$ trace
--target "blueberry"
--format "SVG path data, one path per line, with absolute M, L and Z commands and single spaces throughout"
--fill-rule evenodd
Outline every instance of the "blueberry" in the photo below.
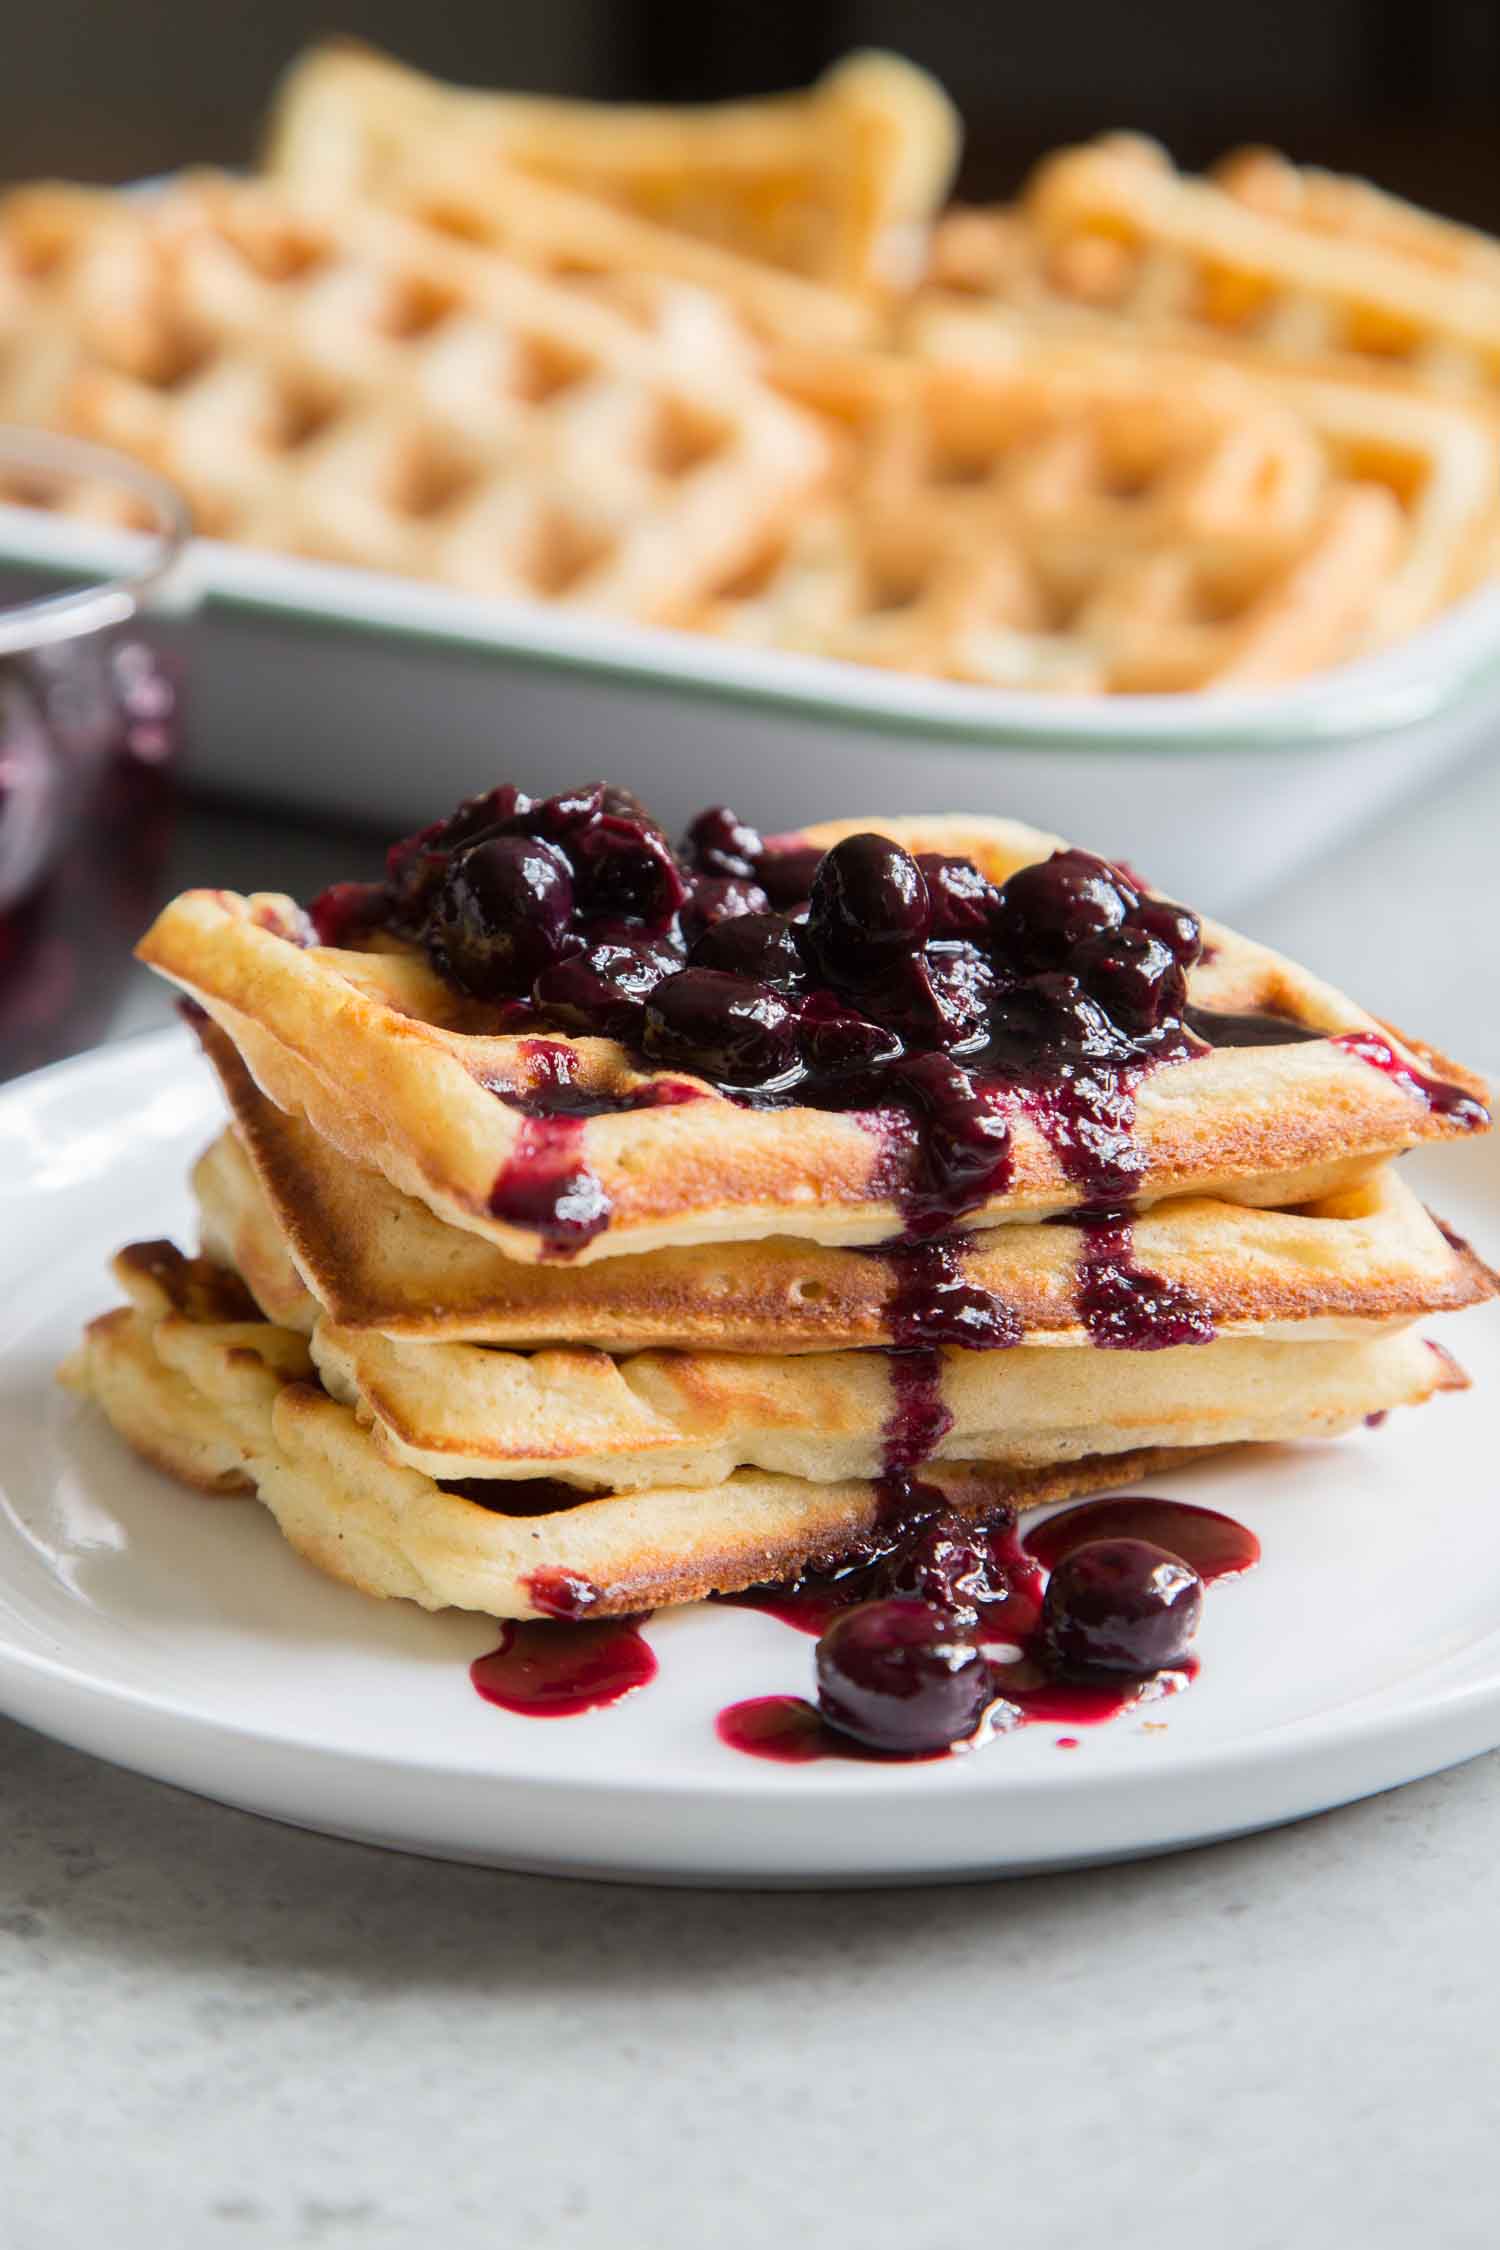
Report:
M 816 1656 L 819 1708 L 827 1724 L 876 1751 L 909 1756 L 932 1755 L 975 1735 L 994 1696 L 989 1666 L 952 1612 L 921 1599 L 900 1596 L 862 1605 L 839 1616 L 818 1641 Z
M 533 801 L 512 785 L 504 784 L 462 802 L 453 814 L 393 844 L 387 854 L 387 878 L 399 917 L 409 923 L 418 920 L 427 900 L 439 881 L 450 855 L 469 843 L 504 832 L 510 824 L 530 813 Z
M 1136 1035 L 1157 1029 L 1167 1018 L 1180 1018 L 1186 999 L 1186 977 L 1168 945 L 1139 927 L 1126 926 L 1079 949 L 1074 958 L 1087 990 L 1099 1001 L 1114 1022 Z
M 808 1067 L 822 1074 L 835 1075 L 854 1073 L 887 1062 L 901 1052 L 897 1034 L 843 1004 L 832 993 L 813 993 L 802 1006 L 799 1024 L 799 1044 Z
M 769 915 L 769 902 L 763 890 L 752 881 L 741 877 L 700 875 L 691 880 L 688 899 L 683 909 L 683 917 L 691 932 L 696 935 L 715 925 L 742 917 Z
M 1039 975 L 996 1000 L 991 1013 L 988 1055 L 996 1067 L 1023 1079 L 1055 1071 L 1064 1064 L 1122 1061 L 1133 1051 L 1122 1031 L 1074 975 L 1059 972 Z
M 919 1126 L 923 1196 L 954 1212 L 970 1207 L 1003 1183 L 1009 1168 L 1011 1136 L 1008 1111 L 999 1092 L 977 1084 L 961 1066 L 945 1055 L 929 1054 L 908 1056 L 890 1068 L 890 1079 L 917 1116 Z
M 787 1001 L 763 983 L 713 969 L 692 967 L 662 982 L 647 1003 L 642 1033 L 643 1050 L 655 1061 L 689 1069 L 731 1086 L 756 1087 L 784 1077 L 796 1064 L 795 1016 Z
M 1122 1538 L 1090 1541 L 1074 1549 L 1057 1564 L 1048 1582 L 1042 1610 L 1042 1642 L 1049 1661 L 1063 1673 L 1109 1671 L 1141 1677 L 1182 1662 L 1201 1621 L 1203 1581 L 1187 1563 L 1162 1548 L 1140 1540 Z
M 932 935 L 939 938 L 980 938 L 988 932 L 1000 897 L 994 885 L 967 859 L 932 853 L 917 855 L 917 863 L 926 881 L 932 908 Z
M 638 1042 L 645 999 L 661 983 L 681 969 L 681 955 L 664 943 L 641 939 L 638 933 L 633 943 L 614 938 L 591 943 L 581 952 L 552 964 L 537 977 L 531 995 L 537 1006 L 571 1026 L 628 1043 Z
M 681 861 L 703 875 L 753 879 L 756 874 L 756 863 L 766 848 L 760 835 L 727 807 L 717 806 L 704 809 L 690 824 L 679 852 Z
M 661 833 L 638 818 L 605 812 L 568 838 L 568 852 L 575 868 L 580 905 L 586 913 L 632 918 L 654 933 L 666 929 L 686 899 L 687 889 L 670 849 Z
M 1002 1599 L 1009 1590 L 1002 1571 L 997 1570 L 983 1530 L 945 1509 L 919 1526 L 881 1565 L 877 1574 L 883 1594 L 915 1597 L 973 1624 L 982 1605 Z
M 976 946 L 963 942 L 934 943 L 899 971 L 890 988 L 872 1003 L 881 1020 L 892 1024 L 914 1045 L 954 1048 L 977 1040 L 986 1033 L 999 982 L 991 962 Z
M 889 839 L 866 831 L 843 840 L 825 855 L 814 878 L 805 937 L 810 953 L 831 981 L 859 988 L 879 982 L 897 962 L 922 948 L 931 930 L 932 909 L 925 878 L 913 857 Z
M 1071 964 L 1071 957 L 1080 946 L 1119 929 L 1140 898 L 1116 869 L 1092 855 L 1078 851 L 1061 851 L 1012 875 L 999 894 L 992 925 L 997 946 L 1005 959 L 1023 972 L 1060 969 Z
M 560 957 L 569 929 L 573 906 L 573 880 L 568 862 L 555 847 L 538 838 L 498 835 L 464 848 L 449 860 L 429 904 L 425 933 L 426 948 L 439 969 L 468 991 L 482 997 L 512 996 L 530 984 L 537 973 Z
M 1188 970 L 1200 959 L 1202 951 L 1202 928 L 1198 918 L 1191 910 L 1168 900 L 1145 898 L 1129 917 L 1132 926 L 1166 945 L 1181 969 Z
M 579 834 L 596 823 L 605 812 L 606 784 L 596 781 L 570 787 L 532 805 L 525 816 L 532 832 L 565 846 Z
M 748 977 L 782 991 L 793 991 L 806 981 L 803 962 L 789 923 L 781 913 L 753 912 L 715 922 L 700 935 L 691 950 L 692 965 Z
M 788 910 L 804 905 L 810 897 L 816 875 L 825 853 L 818 847 L 793 847 L 784 849 L 768 848 L 755 860 L 754 873 L 773 906 Z

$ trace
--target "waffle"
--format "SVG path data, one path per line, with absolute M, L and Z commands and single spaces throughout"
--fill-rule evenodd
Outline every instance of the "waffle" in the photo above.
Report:
M 1231 165 L 1224 183 L 1181 175 L 1161 148 L 1140 136 L 1117 134 L 1049 156 L 1030 181 L 1015 212 L 957 214 L 937 229 L 932 266 L 937 283 L 1025 305 L 1073 304 L 1101 311 L 1159 337 L 1192 337 L 1309 366 L 1331 364 L 1379 378 L 1491 403 L 1500 391 L 1500 294 L 1495 249 L 1368 190 L 1368 202 L 1345 183 L 1271 177 L 1264 163 Z
M 183 987 L 224 1030 L 268 1099 L 306 1122 L 348 1162 L 370 1166 L 444 1220 L 484 1237 L 508 1256 L 532 1264 L 547 1254 L 544 1236 L 491 1213 L 493 1183 L 522 1146 L 528 1122 L 516 1105 L 548 1077 L 560 1046 L 570 1050 L 580 1089 L 638 1096 L 655 1079 L 697 1086 L 684 1072 L 638 1073 L 612 1041 L 499 1035 L 494 1012 L 456 993 L 413 952 L 383 938 L 366 951 L 310 946 L 304 916 L 285 898 L 198 890 L 173 901 L 141 942 L 139 957 Z M 898 1148 L 858 1116 L 798 1107 L 752 1110 L 703 1087 L 701 1098 L 580 1119 L 570 1157 L 610 1200 L 612 1222 L 575 1254 L 578 1264 L 630 1252 L 781 1236 L 833 1245 L 880 1241 L 902 1232 Z M 1142 1205 L 1193 1192 L 1266 1207 L 1303 1202 L 1355 1183 L 1398 1149 L 1464 1129 L 1464 1122 L 1330 1038 L 1286 1046 L 1227 1049 L 1159 1070 L 1141 1085 L 1135 1102 Z M 1382 1028 L 1354 1004 L 1270 951 L 1208 923 L 1208 958 L 1192 971 L 1189 996 L 1199 1008 L 1276 1011 L 1311 1031 L 1389 1039 L 1392 1062 L 1483 1090 L 1441 1057 Z M 1021 1105 L 1013 1117 L 1010 1185 L 963 1215 L 966 1228 L 1065 1211 L 1082 1199 L 1049 1140 Z M 968 855 L 995 881 L 1051 850 L 1057 840 L 1010 822 L 939 818 L 875 823 L 908 848 Z M 822 848 L 870 823 L 838 822 L 802 832 Z
M 1384 392 L 1328 374 L 1259 366 L 1249 378 L 1264 414 L 1285 416 L 1301 443 L 1270 442 L 1276 425 L 1231 413 L 1216 452 L 1191 481 L 1208 497 L 1197 522 L 1159 528 L 1157 553 L 1111 564 L 1121 592 L 1105 607 L 1105 667 L 1088 675 L 1093 686 L 1157 689 L 1254 687 L 1364 654 L 1411 631 L 1476 584 L 1490 564 L 1500 495 L 1500 426 L 1459 404 Z M 982 313 L 938 305 L 918 311 L 907 332 L 913 350 L 948 367 L 954 386 L 1024 374 L 1052 389 L 1087 380 L 1179 405 L 1219 379 L 1246 375 L 1120 332 L 1080 335 L 1077 315 Z M 1129 460 L 1116 475 L 1128 498 L 1114 497 L 1108 475 L 1078 469 L 1082 502 L 1073 521 L 1065 485 L 1055 497 L 1060 518 L 1089 550 L 1089 507 L 1117 526 L 1154 493 L 1137 491 Z M 1088 665 L 1088 608 L 1069 631 L 1086 645 L 1070 659 Z M 1164 494 L 1170 510 L 1180 504 L 1170 479 Z
M 785 1239 L 650 1253 L 573 1268 L 519 1264 L 476 1236 L 445 1224 L 370 1169 L 345 1162 L 301 1120 L 262 1097 L 222 1033 L 200 1027 L 236 1119 L 193 1170 L 204 1253 L 242 1276 L 266 1319 L 309 1334 L 321 1313 L 353 1339 L 368 1331 L 401 1342 L 587 1346 L 619 1353 L 667 1346 L 702 1352 L 830 1353 L 893 1343 L 890 1259 Z M 1207 1199 L 1172 1201 L 1140 1216 L 1134 1227 L 1134 1263 L 1195 1296 L 1219 1334 L 1307 1340 L 1367 1336 L 1371 1325 L 1469 1305 L 1488 1294 L 1494 1281 L 1467 1247 L 1451 1243 L 1389 1166 L 1359 1185 L 1293 1211 L 1264 1211 Z M 996 1228 L 971 1236 L 953 1258 L 964 1282 L 1001 1300 L 1029 1344 L 1086 1345 L 1091 1339 L 1077 1309 L 1081 1230 L 1058 1226 Z
M 464 1344 L 404 1343 L 319 1322 L 309 1345 L 325 1390 L 369 1421 L 382 1454 L 438 1478 L 556 1479 L 587 1488 L 620 1491 L 670 1485 L 710 1487 L 742 1467 L 829 1483 L 881 1475 L 912 1372 L 902 1355 L 847 1352 L 784 1356 L 662 1350 L 618 1357 L 597 1351 L 546 1349 L 529 1355 Z M 981 1460 L 1010 1473 L 1146 1447 L 1193 1447 L 1338 1434 L 1372 1413 L 1423 1401 L 1441 1386 L 1442 1364 L 1411 1328 L 1350 1341 L 1305 1344 L 1238 1338 L 1143 1353 L 1038 1350 L 941 1351 L 923 1388 L 923 1407 L 940 1430 L 923 1462 Z
M 1374 647 L 1413 628 L 1469 581 L 1484 551 L 1500 481 L 1495 433 L 1464 412 L 1415 401 L 1384 402 L 1348 385 L 1286 383 L 1278 396 L 1236 371 L 1157 351 L 1007 330 L 922 316 L 910 338 L 934 365 L 784 351 L 774 361 L 780 385 L 845 435 L 842 464 L 828 504 L 799 514 L 743 577 L 713 598 L 692 622 L 736 641 L 1010 687 L 1071 693 L 1223 690 L 1271 685 Z
M 532 1583 L 541 1570 L 579 1576 L 598 1590 L 590 1614 L 620 1613 L 794 1575 L 808 1560 L 840 1554 L 880 1520 L 878 1493 L 868 1481 L 814 1483 L 797 1477 L 739 1472 L 716 1486 L 609 1495 L 567 1507 L 547 1506 L 547 1493 L 516 1486 L 509 1516 L 384 1458 L 353 1412 L 304 1380 L 305 1339 L 240 1317 L 244 1306 L 232 1279 L 157 1242 L 123 1253 L 115 1269 L 132 1303 L 93 1322 L 63 1376 L 72 1388 L 96 1400 L 120 1434 L 147 1459 L 210 1494 L 258 1492 L 294 1548 L 318 1567 L 372 1595 L 408 1597 L 431 1609 L 454 1605 L 502 1617 L 538 1614 Z M 1136 1449 L 1040 1471 L 1009 1472 L 990 1465 L 935 1463 L 929 1479 L 960 1512 L 983 1517 L 1004 1504 L 1023 1509 L 1140 1479 L 1200 1456 L 1191 1448 Z M 1462 1381 L 1438 1355 L 1428 1353 L 1423 1373 L 1430 1390 Z
M 409 164 L 440 145 L 457 151 L 480 202 L 490 194 L 497 173 L 508 168 L 571 188 L 651 222 L 837 288 L 861 292 L 903 281 L 920 255 L 923 232 L 949 185 L 958 155 L 958 123 L 952 106 L 933 78 L 894 55 L 868 51 L 848 57 L 805 93 L 698 109 L 629 107 L 452 89 L 354 43 L 339 41 L 311 49 L 286 74 L 273 113 L 265 166 L 273 177 L 347 196 L 384 196 Z
M 810 419 L 770 394 L 728 349 L 700 294 L 659 285 L 644 321 L 589 292 L 377 211 L 203 173 L 141 198 L 55 187 L 19 191 L 0 204 L 0 416 L 106 441 L 173 478 L 204 533 L 432 580 L 478 594 L 538 598 L 613 616 L 662 622 L 683 615 L 781 526 L 823 470 L 826 450 Z

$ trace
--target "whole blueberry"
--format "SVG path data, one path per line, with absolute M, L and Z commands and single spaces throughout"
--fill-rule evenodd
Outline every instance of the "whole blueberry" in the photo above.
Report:
M 814 879 L 806 928 L 806 943 L 813 958 L 831 980 L 857 987 L 881 981 L 896 962 L 921 949 L 931 931 L 932 909 L 925 878 L 913 857 L 890 839 L 867 831 L 845 839 L 825 854 Z
M 896 1033 L 846 1005 L 830 992 L 815 992 L 803 1004 L 799 1024 L 799 1046 L 809 1068 L 823 1075 L 838 1076 L 861 1072 L 890 1061 L 902 1051 Z
M 759 885 L 744 877 L 699 875 L 691 878 L 682 915 L 684 925 L 694 937 L 716 924 L 743 917 L 765 915 L 770 911 L 768 898 Z
M 831 1624 L 816 1646 L 819 1709 L 827 1724 L 874 1750 L 905 1756 L 933 1755 L 975 1735 L 994 1696 L 989 1667 L 953 1612 L 916 1597 L 896 1596 L 848 1610 Z
M 561 954 L 571 921 L 574 895 L 571 868 L 561 852 L 540 838 L 501 835 L 469 845 L 449 859 L 428 906 L 424 942 L 437 967 L 465 989 L 483 998 L 517 994 Z
M 1066 968 L 1078 947 L 1118 930 L 1140 898 L 1114 867 L 1086 852 L 1068 850 L 1018 870 L 1000 890 L 992 921 L 995 942 L 1004 959 L 1023 973 Z
M 532 800 L 511 784 L 504 784 L 465 800 L 447 817 L 393 844 L 386 855 L 387 878 L 398 918 L 411 925 L 418 921 L 452 854 L 483 837 L 499 835 L 531 813 Z
M 795 1014 L 784 997 L 760 982 L 714 969 L 692 967 L 662 982 L 647 1001 L 641 1037 L 644 1052 L 654 1061 L 688 1069 L 729 1086 L 751 1088 L 782 1078 L 797 1065 Z
M 1132 926 L 1166 945 L 1181 969 L 1188 970 L 1198 961 L 1202 953 L 1202 928 L 1198 917 L 1189 909 L 1171 901 L 1144 897 L 1130 916 Z
M 757 879 L 775 908 L 789 910 L 802 906 L 808 901 L 818 869 L 825 855 L 820 847 L 792 847 L 783 848 L 769 847 L 756 859 L 754 870 Z
M 689 825 L 678 855 L 684 864 L 705 875 L 753 879 L 756 874 L 756 864 L 765 849 L 761 835 L 725 806 L 712 806 L 699 813 Z
M 531 993 L 535 1005 L 574 1028 L 630 1043 L 638 1043 L 645 999 L 661 982 L 681 970 L 681 956 L 669 945 L 637 936 L 630 942 L 617 937 L 593 942 L 578 953 L 554 963 L 537 976 Z
M 917 854 L 917 863 L 926 881 L 932 910 L 932 936 L 939 938 L 982 938 L 989 930 L 1000 896 L 995 887 L 968 859 L 936 853 Z
M 1052 1073 L 1067 1065 L 1128 1059 L 1132 1050 L 1127 1036 L 1072 973 L 1054 972 L 1037 975 L 996 999 L 991 1014 L 988 1052 L 997 1068 L 1022 1078 Z
M 665 930 L 687 898 L 687 889 L 669 846 L 660 832 L 637 817 L 603 812 L 568 838 L 567 848 L 574 867 L 580 908 L 587 914 L 631 918 L 653 933 Z
M 1090 1541 L 1067 1553 L 1051 1574 L 1043 1602 L 1041 1631 L 1044 1651 L 1054 1667 L 1066 1673 L 1113 1672 L 1142 1677 L 1183 1661 L 1202 1617 L 1203 1581 L 1184 1560 L 1159 1547 L 1141 1540 L 1122 1538 Z
M 788 921 L 779 913 L 766 911 L 747 913 L 711 924 L 697 939 L 689 956 L 693 966 L 715 969 L 756 980 L 781 991 L 791 991 L 807 981 L 803 961 Z
M 1139 927 L 1128 925 L 1077 950 L 1074 958 L 1085 986 L 1115 1023 L 1135 1034 L 1153 1031 L 1169 1018 L 1179 1018 L 1186 1003 L 1186 977 L 1168 944 Z

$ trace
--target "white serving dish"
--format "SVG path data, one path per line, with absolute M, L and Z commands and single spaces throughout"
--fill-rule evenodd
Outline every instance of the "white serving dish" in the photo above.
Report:
M 1136 862 L 1161 886 L 1228 913 L 1479 745 L 1500 721 L 1500 586 L 1480 592 L 1401 645 L 1286 688 L 1210 697 L 1058 698 L 936 681 L 602 621 L 536 605 L 471 597 L 407 580 L 197 540 L 171 578 L 161 614 L 190 665 L 191 776 L 212 789 L 398 828 L 504 776 L 538 788 L 603 773 L 627 779 L 669 824 L 716 798 L 777 829 L 852 809 L 892 813 L 947 809 L 1010 814 Z M 127 568 L 135 537 L 18 508 L 0 508 L 0 562 L 52 572 Z

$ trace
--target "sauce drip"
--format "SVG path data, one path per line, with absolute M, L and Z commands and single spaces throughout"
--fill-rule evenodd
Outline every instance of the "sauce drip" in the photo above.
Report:
M 1455 1084 L 1431 1077 L 1397 1053 L 1387 1040 L 1367 1031 L 1337 1035 L 1330 1043 L 1354 1055 L 1419 1098 L 1431 1113 L 1452 1119 L 1462 1130 L 1484 1130 L 1490 1123 L 1490 1113 L 1482 1101 Z
M 639 1630 L 644 1618 L 625 1618 L 578 1624 L 540 1622 L 506 1623 L 498 1647 L 470 1665 L 470 1679 L 480 1697 L 516 1714 L 536 1718 L 566 1717 L 610 1705 L 651 1682 L 657 1672 L 656 1658 Z
M 549 1257 L 572 1256 L 607 1227 L 613 1211 L 607 1191 L 582 1156 L 583 1126 L 589 1117 L 676 1106 L 702 1097 L 701 1088 L 664 1078 L 624 1092 L 608 1092 L 577 1086 L 577 1052 L 556 1040 L 526 1039 L 520 1051 L 536 1075 L 525 1090 L 491 1085 L 495 1097 L 523 1116 L 515 1147 L 494 1180 L 487 1205 L 493 1217 L 539 1236 Z
M 1025 1531 L 1022 1546 L 1035 1563 L 1050 1572 L 1073 1549 L 1092 1540 L 1128 1538 L 1159 1546 L 1190 1564 L 1206 1585 L 1248 1571 L 1260 1560 L 1260 1542 L 1250 1530 L 1228 1515 L 1200 1506 L 1139 1495 L 1096 1499 L 1064 1509 Z

